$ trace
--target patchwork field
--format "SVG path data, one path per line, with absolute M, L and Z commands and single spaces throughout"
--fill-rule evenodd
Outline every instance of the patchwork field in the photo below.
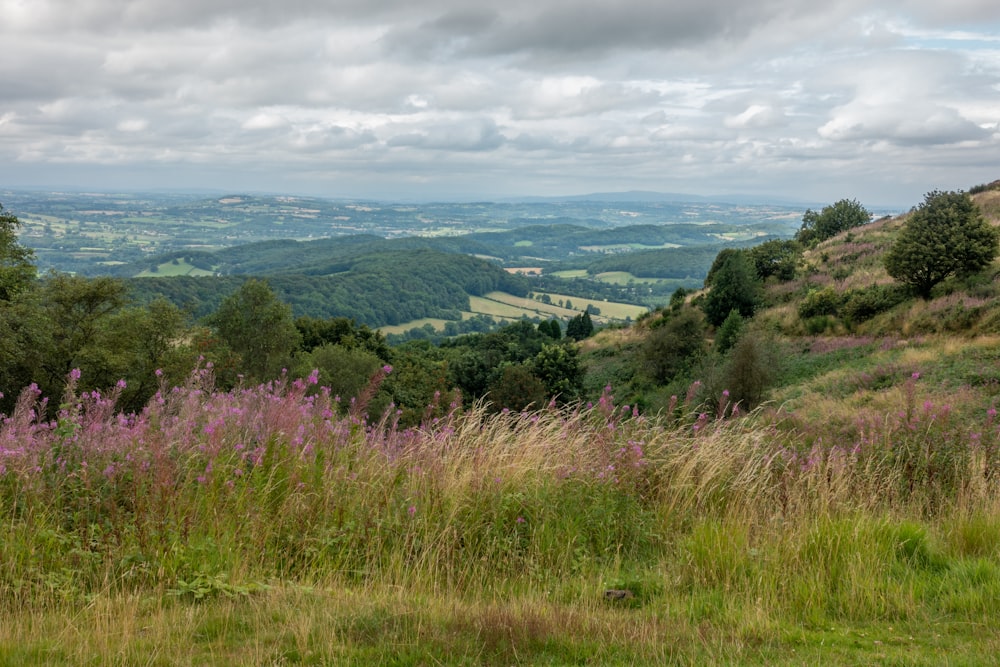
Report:
M 161 277 L 184 276 L 210 276 L 215 275 L 214 272 L 206 270 L 196 267 L 185 260 L 178 260 L 175 262 L 165 262 L 160 264 L 155 272 L 148 270 L 140 273 L 138 277 Z

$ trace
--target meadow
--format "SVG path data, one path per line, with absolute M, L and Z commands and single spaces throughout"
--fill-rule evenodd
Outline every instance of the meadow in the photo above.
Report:
M 616 402 L 610 386 L 596 403 L 510 414 L 434 402 L 418 427 L 400 428 L 394 408 L 368 419 L 366 402 L 392 368 L 384 367 L 357 400 L 345 403 L 311 378 L 217 391 L 209 368 L 198 369 L 181 387 L 164 386 L 137 415 L 115 409 L 116 393 L 77 392 L 75 371 L 57 408 L 28 388 L 0 429 L 0 664 L 285 664 L 993 664 L 1000 647 L 995 628 L 1000 612 L 1000 426 L 991 407 L 957 420 L 917 369 L 834 429 L 774 407 L 747 413 L 725 401 L 707 407 L 681 395 L 661 414 L 649 417 Z

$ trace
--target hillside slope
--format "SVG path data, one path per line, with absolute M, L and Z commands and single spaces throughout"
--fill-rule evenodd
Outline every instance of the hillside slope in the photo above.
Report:
M 1000 400 L 1000 258 L 975 275 L 949 278 L 934 288 L 930 299 L 916 298 L 887 274 L 883 259 L 911 214 L 882 219 L 842 233 L 801 252 L 794 278 L 782 282 L 773 276 L 763 284 L 759 304 L 752 319 L 741 320 L 741 342 L 727 350 L 729 332 L 706 325 L 699 307 L 708 294 L 704 290 L 687 295 L 629 329 L 606 331 L 585 343 L 583 356 L 588 370 L 588 391 L 593 395 L 609 384 L 620 398 L 653 412 L 680 408 L 720 410 L 739 399 L 744 409 L 760 402 L 765 410 L 801 417 L 804 431 L 820 426 L 856 433 L 863 418 L 875 419 L 924 404 L 948 406 L 948 414 L 964 418 L 983 414 Z M 1000 227 L 1000 182 L 976 189 L 973 199 L 991 225 Z

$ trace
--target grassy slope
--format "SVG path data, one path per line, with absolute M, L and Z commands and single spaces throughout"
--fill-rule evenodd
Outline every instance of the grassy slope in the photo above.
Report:
M 746 418 L 724 421 L 688 415 L 662 421 L 630 417 L 607 397 L 590 412 L 442 418 L 409 435 L 381 427 L 367 432 L 346 415 L 328 422 L 319 416 L 323 406 L 269 389 L 218 397 L 180 392 L 150 412 L 158 421 L 144 430 L 110 419 L 99 429 L 81 422 L 79 451 L 94 442 L 91 470 L 141 463 L 144 443 L 172 442 L 170 463 L 157 475 L 136 470 L 105 485 L 101 475 L 35 477 L 27 460 L 23 479 L 0 475 L 0 601 L 10 613 L 0 614 L 0 657 L 4 664 L 656 664 L 987 665 L 1000 653 L 995 627 L 1000 620 L 1000 435 L 991 410 L 1000 393 L 994 373 L 1000 354 L 995 327 L 998 298 L 989 279 L 924 302 L 907 302 L 853 330 L 835 320 L 822 335 L 807 335 L 795 314 L 798 302 L 810 288 L 864 286 L 886 279 L 877 259 L 900 221 L 884 221 L 822 245 L 805 258 L 816 268 L 800 281 L 769 288 L 775 305 L 758 316 L 783 332 L 784 373 L 768 407 Z M 27 428 L 23 418 L 0 429 L 0 442 L 9 452 L 30 436 L 45 444 L 58 433 Z M 638 326 L 588 342 L 588 354 L 640 345 Z M 234 476 L 250 439 L 277 452 L 252 473 Z M 165 494 L 163 506 L 127 503 L 145 483 Z M 621 604 L 604 600 L 605 589 L 628 589 L 633 596 Z M 115 458 L 111 442 L 129 443 L 131 458 Z M 215 482 L 204 483 L 210 461 Z

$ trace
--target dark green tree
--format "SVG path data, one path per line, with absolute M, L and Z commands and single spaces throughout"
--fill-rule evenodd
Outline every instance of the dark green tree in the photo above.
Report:
M 590 337 L 594 331 L 594 326 L 589 312 L 585 311 L 570 320 L 567 325 L 566 332 L 567 337 L 577 341 Z
M 783 240 L 773 239 L 751 248 L 746 251 L 759 277 L 764 280 L 772 276 L 783 282 L 794 279 L 796 271 L 796 265 L 801 253 L 801 245 L 793 240 Z
M 491 408 L 497 411 L 504 409 L 519 411 L 527 409 L 538 409 L 544 406 L 548 398 L 545 385 L 541 379 L 536 376 L 526 364 L 508 364 L 501 369 L 499 375 L 490 388 L 488 398 Z
M 722 324 L 732 310 L 736 310 L 742 317 L 747 318 L 752 316 L 761 298 L 761 282 L 756 273 L 745 252 L 734 252 L 726 255 L 714 273 L 709 291 L 702 301 L 702 308 L 710 324 L 717 326 Z
M 116 358 L 119 350 L 108 341 L 108 322 L 127 302 L 126 286 L 122 281 L 107 277 L 90 279 L 76 276 L 54 274 L 44 279 L 38 290 L 40 313 L 46 328 L 30 333 L 31 347 L 36 357 L 35 366 L 41 370 L 36 376 L 38 382 L 45 385 L 51 395 L 59 392 L 68 373 L 75 367 L 83 371 L 81 388 L 104 388 L 117 381 L 116 370 L 120 366 Z
M 538 331 L 555 340 L 561 339 L 562 335 L 562 331 L 559 323 L 556 319 L 545 321 L 543 321 L 538 324 Z
M 5 211 L 0 203 L 0 302 L 10 301 L 30 286 L 36 275 L 36 269 L 33 263 L 33 251 L 19 244 L 17 234 L 21 224 L 17 217 Z
M 643 345 L 640 356 L 647 375 L 657 384 L 665 384 L 692 368 L 705 351 L 705 328 L 703 315 L 695 308 L 687 307 L 676 313 L 669 316 L 663 325 L 653 329 Z
M 871 221 L 871 213 L 856 200 L 843 199 L 830 206 L 826 206 L 818 213 L 808 208 L 802 219 L 802 224 L 795 237 L 797 241 L 807 246 L 813 246 L 844 231 L 867 224 Z
M 318 347 L 329 344 L 341 346 L 348 349 L 360 348 L 369 351 L 383 361 L 390 361 L 390 351 L 383 334 L 364 325 L 357 325 L 355 321 L 346 317 L 318 318 L 302 316 L 295 319 L 295 325 L 301 336 L 301 349 L 307 353 Z
M 214 328 L 224 343 L 241 357 L 243 370 L 249 378 L 256 381 L 264 381 L 275 378 L 290 364 L 293 351 L 299 347 L 300 335 L 294 324 L 291 307 L 279 300 L 265 280 L 249 279 L 236 292 L 224 300 L 217 311 L 208 318 L 208 324 Z
M 745 320 L 737 310 L 732 310 L 717 330 L 715 338 L 715 348 L 719 353 L 723 353 L 729 350 L 741 336 L 745 328 Z
M 724 248 L 718 252 L 709 269 L 704 280 L 704 285 L 707 289 L 713 285 L 717 274 L 721 267 L 731 260 L 734 256 L 746 256 L 746 250 L 734 248 Z
M 998 252 L 998 232 L 983 217 L 977 205 L 967 193 L 959 191 L 934 191 L 927 194 L 923 203 L 912 213 L 885 257 L 884 262 L 889 275 L 898 281 L 907 285 L 917 294 L 925 299 L 929 298 L 933 287 L 951 275 L 964 276 L 981 270 L 992 262 Z
M 540 379 L 544 385 L 547 396 L 556 398 L 559 402 L 566 403 L 579 398 L 583 388 L 584 370 L 580 363 L 576 346 L 555 343 L 544 345 L 542 349 L 535 357 L 531 364 L 531 369 L 534 375 Z

